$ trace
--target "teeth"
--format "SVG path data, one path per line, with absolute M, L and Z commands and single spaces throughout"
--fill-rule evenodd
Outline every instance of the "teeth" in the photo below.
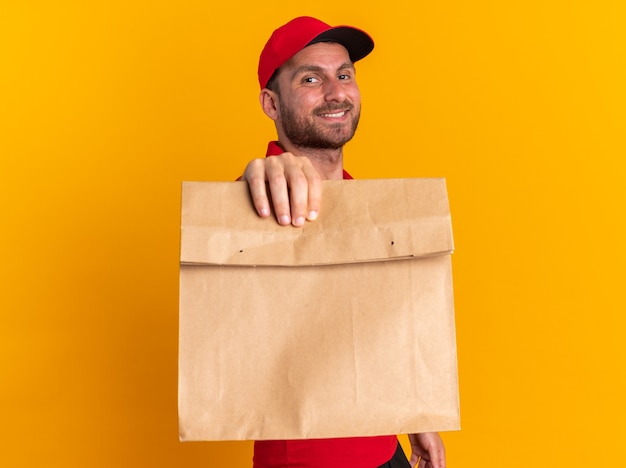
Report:
M 345 111 L 343 111 L 341 112 L 329 114 L 323 114 L 324 117 L 328 117 L 333 118 L 341 117 L 345 115 Z

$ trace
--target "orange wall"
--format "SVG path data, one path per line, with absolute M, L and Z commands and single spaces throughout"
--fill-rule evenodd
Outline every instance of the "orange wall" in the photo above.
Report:
M 0 465 L 45 467 L 247 467 L 251 454 L 251 443 L 179 443 L 177 439 L 177 266 L 181 180 L 233 180 L 251 157 L 259 157 L 274 132 L 257 104 L 256 58 L 272 29 L 296 14 L 316 14 L 329 22 L 359 25 L 375 37 L 376 51 L 357 66 L 364 107 L 360 133 L 346 149 L 347 167 L 358 178 L 444 176 L 448 181 L 457 247 L 454 260 L 463 431 L 445 435 L 451 467 L 614 466 L 623 450 L 626 384 L 625 303 L 623 291 L 626 130 L 625 10 L 622 1 L 534 0 L 523 2 L 346 2 L 303 10 L 284 0 L 258 7 L 187 0 L 181 2 L 111 1 L 7 2 L 0 17 L 0 156 L 1 262 L 0 326 L 1 386 Z

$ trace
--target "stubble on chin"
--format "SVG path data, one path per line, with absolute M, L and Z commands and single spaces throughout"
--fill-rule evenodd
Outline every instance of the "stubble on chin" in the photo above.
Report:
M 360 112 L 355 110 L 354 105 L 348 108 L 344 105 L 329 105 L 315 110 L 313 114 L 309 119 L 299 118 L 287 108 L 281 106 L 281 115 L 283 130 L 286 136 L 293 145 L 301 148 L 322 149 L 332 149 L 334 150 L 342 148 L 347 142 L 351 140 L 358 126 Z M 355 113 L 350 122 L 325 125 L 316 125 L 315 120 L 317 115 L 327 113 L 331 113 L 338 110 L 347 110 L 350 114 Z

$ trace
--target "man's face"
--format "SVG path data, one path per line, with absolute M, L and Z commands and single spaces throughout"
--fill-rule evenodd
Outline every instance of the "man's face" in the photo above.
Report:
M 278 77 L 279 100 L 277 124 L 281 126 L 285 135 L 294 146 L 321 149 L 339 149 L 352 138 L 357 127 L 360 113 L 360 94 L 355 78 L 355 69 L 344 46 L 334 43 L 317 43 L 303 49 L 281 67 Z

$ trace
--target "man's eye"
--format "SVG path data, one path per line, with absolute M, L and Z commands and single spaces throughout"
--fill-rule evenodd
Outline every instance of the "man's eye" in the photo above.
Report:
M 307 83 L 315 83 L 319 80 L 317 78 L 313 77 L 306 77 L 303 81 Z
M 338 78 L 341 80 L 347 80 L 351 78 L 352 77 L 348 74 L 342 74 L 341 76 L 340 74 Z

